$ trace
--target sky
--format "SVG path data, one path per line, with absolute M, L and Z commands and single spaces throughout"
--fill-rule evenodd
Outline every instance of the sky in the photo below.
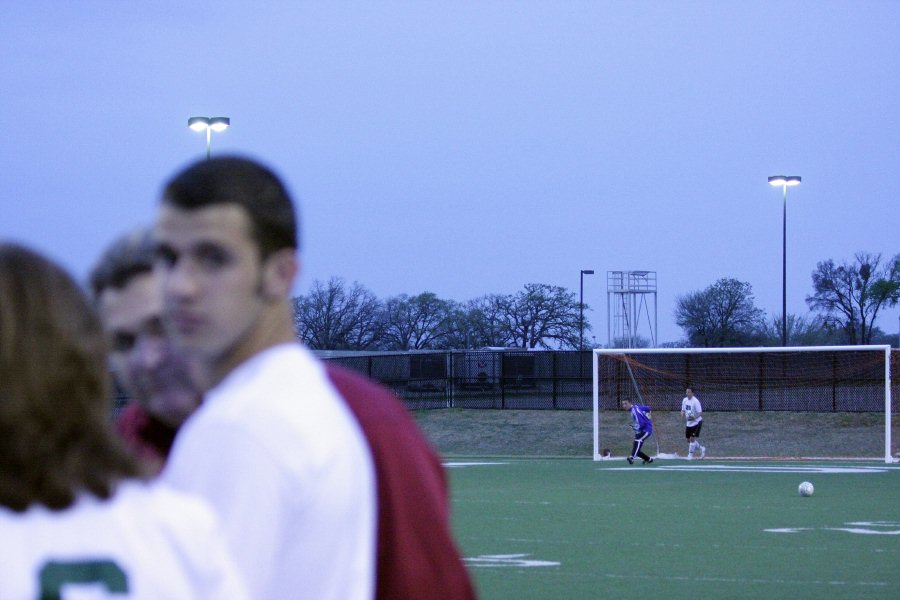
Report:
M 607 272 L 644 270 L 657 272 L 656 331 L 645 323 L 637 333 L 665 342 L 684 338 L 673 317 L 677 298 L 729 277 L 751 283 L 756 305 L 772 317 L 781 315 L 783 192 L 766 184 L 768 175 L 801 175 L 803 183 L 787 192 L 787 312 L 807 316 L 812 272 L 821 260 L 852 261 L 856 252 L 900 254 L 900 1 L 512 1 L 244 2 L 4 0 L 0 9 L 0 237 L 26 244 L 59 261 L 83 282 L 103 248 L 124 230 L 153 220 L 162 184 L 183 166 L 206 157 L 206 138 L 186 128 L 188 116 L 228 116 L 232 127 L 211 137 L 212 155 L 239 153 L 265 162 L 283 178 L 300 207 L 303 270 L 296 294 L 333 277 L 360 283 L 380 298 L 431 291 L 443 299 L 465 301 L 490 293 L 516 293 L 530 282 L 562 286 L 578 295 L 582 268 L 596 271 L 583 279 L 590 342 L 608 343 Z M 877 323 L 885 332 L 897 332 L 900 309 L 884 310 Z

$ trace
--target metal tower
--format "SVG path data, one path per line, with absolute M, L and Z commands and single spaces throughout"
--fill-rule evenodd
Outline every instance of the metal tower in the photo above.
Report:
M 642 324 L 647 332 L 643 339 L 649 339 L 651 347 L 657 347 L 657 277 L 655 271 L 607 271 L 607 300 L 608 348 L 619 347 L 632 348 L 638 345 Z M 650 304 L 652 300 L 652 318 L 650 312 Z

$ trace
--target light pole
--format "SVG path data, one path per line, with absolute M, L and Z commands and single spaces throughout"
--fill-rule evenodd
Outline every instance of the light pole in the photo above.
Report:
M 768 177 L 769 184 L 775 187 L 779 186 L 783 188 L 783 269 L 782 328 L 782 347 L 787 346 L 787 330 L 786 307 L 786 202 L 787 188 L 799 185 L 801 182 L 801 176 L 789 176 L 777 175 Z
M 584 275 L 594 275 L 594 270 L 580 270 L 580 300 L 579 304 L 580 310 L 580 319 L 579 324 L 580 334 L 579 351 L 583 349 L 583 329 L 584 331 L 583 312 L 584 307 L 583 298 L 583 281 Z
M 193 130 L 198 132 L 206 130 L 206 138 L 207 160 L 210 158 L 210 144 L 212 131 L 219 132 L 223 131 L 229 127 L 230 123 L 230 118 L 226 117 L 209 117 L 196 116 L 188 118 L 188 126 Z

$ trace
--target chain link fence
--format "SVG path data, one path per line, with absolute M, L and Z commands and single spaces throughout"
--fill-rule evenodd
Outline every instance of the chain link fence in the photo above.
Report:
M 357 354 L 345 353 L 319 353 L 323 358 L 356 370 L 380 382 L 391 389 L 411 410 L 437 408 L 554 409 L 578 410 L 591 409 L 592 402 L 591 353 L 573 351 L 472 350 L 456 351 Z
M 469 350 L 465 351 L 408 352 L 404 353 L 319 353 L 323 359 L 336 362 L 365 374 L 387 386 L 412 410 L 438 408 L 539 409 L 587 410 L 592 408 L 592 355 L 589 351 Z M 819 412 L 884 410 L 883 401 L 866 402 L 849 395 L 837 404 L 829 394 L 806 399 L 802 389 L 793 389 L 790 402 L 771 393 L 765 400 L 756 391 L 748 397 L 746 403 L 716 405 L 714 400 L 708 410 L 795 410 Z M 894 351 L 891 356 L 893 413 L 900 410 L 900 352 Z M 679 410 L 683 389 L 679 387 L 667 410 Z
M 591 410 L 593 401 L 592 380 L 592 355 L 590 351 L 467 350 L 461 351 L 408 352 L 404 353 L 390 352 L 373 353 L 322 351 L 315 352 L 324 360 L 335 362 L 375 379 L 393 391 L 410 410 L 449 408 Z M 900 413 L 900 351 L 893 351 L 891 356 L 892 412 Z M 114 416 L 130 399 L 125 391 L 116 385 L 114 392 Z M 793 410 L 831 411 L 836 407 L 829 401 Z M 667 409 L 679 410 L 680 395 Z M 764 404 L 752 406 L 748 410 L 772 409 Z M 868 410 L 868 406 L 855 409 Z

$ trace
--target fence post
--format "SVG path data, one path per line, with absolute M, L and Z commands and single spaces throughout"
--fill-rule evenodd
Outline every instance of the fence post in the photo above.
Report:
M 765 379 L 765 369 L 764 358 L 761 353 L 758 358 L 758 362 L 759 366 L 758 371 L 758 410 L 763 412 L 764 408 L 764 391 L 763 387 Z
M 557 356 L 557 352 L 552 352 L 551 369 L 552 395 L 552 405 L 554 410 L 557 409 L 557 361 L 556 363 Z
M 506 352 L 499 352 L 499 369 L 498 378 L 500 387 L 501 397 L 501 409 L 506 409 L 505 402 L 505 360 Z
M 452 351 L 446 351 L 446 359 L 449 363 L 447 367 L 447 372 L 448 378 L 447 378 L 445 391 L 446 404 L 448 408 L 453 408 L 454 401 L 453 394 L 455 382 L 454 373 L 454 356 Z
M 832 354 L 832 412 L 837 412 L 837 365 L 836 356 Z

